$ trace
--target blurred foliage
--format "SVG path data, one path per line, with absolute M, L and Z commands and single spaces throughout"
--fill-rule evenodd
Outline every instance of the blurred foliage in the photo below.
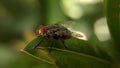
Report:
M 66 50 L 66 51 L 63 50 L 58 48 L 54 49 L 52 54 L 54 58 L 58 61 L 55 66 L 57 65 L 63 68 L 65 67 L 62 67 L 66 65 L 66 67 L 65 68 L 69 67 L 69 63 L 70 65 L 74 64 L 73 67 L 77 66 L 75 65 L 79 65 L 81 66 L 76 68 L 94 68 L 99 67 L 101 68 L 102 66 L 106 68 L 115 67 L 115 68 L 120 67 L 120 55 L 119 42 L 120 34 L 119 15 L 120 11 L 119 10 L 119 6 L 118 6 L 120 2 L 119 0 L 105 0 L 105 3 L 101 2 L 101 0 L 73 0 L 22 0 L 0 0 L 0 61 L 0 68 L 51 68 L 55 68 L 50 64 L 46 62 L 40 61 L 20 52 L 20 49 L 24 48 L 26 44 L 30 42 L 31 40 L 31 44 L 33 39 L 36 38 L 35 32 L 36 28 L 37 28 L 42 24 L 44 25 L 58 23 L 56 22 L 67 20 L 75 20 L 75 24 L 71 26 L 74 30 L 83 32 L 87 37 L 88 39 L 86 43 L 86 41 L 78 40 L 73 38 L 65 42 L 70 48 L 70 50 Z M 109 40 L 101 41 L 99 39 L 95 33 L 94 28 L 96 21 L 105 16 L 104 11 L 104 4 L 105 6 L 108 26 L 110 31 L 111 37 Z M 96 63 L 96 57 L 109 62 L 110 62 L 110 64 L 102 63 L 101 61 L 97 61 Z M 76 55 L 76 54 L 71 53 L 71 51 L 73 52 L 82 53 L 82 55 Z M 91 56 L 95 57 L 95 58 L 89 59 L 91 58 L 86 57 L 86 55 L 90 55 Z M 59 44 L 55 43 L 58 45 L 62 45 L 60 42 Z M 68 55 L 65 58 L 64 55 Z M 84 57 L 83 55 L 84 53 L 85 55 Z M 45 56 L 49 58 L 51 57 Z M 80 62 L 78 61 L 76 60 L 80 60 Z M 82 62 L 81 63 L 81 64 L 78 63 Z

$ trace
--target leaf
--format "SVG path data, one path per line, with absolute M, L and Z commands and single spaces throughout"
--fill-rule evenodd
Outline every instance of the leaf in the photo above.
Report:
M 119 21 L 120 17 L 119 19 L 120 15 L 120 0 L 105 0 L 105 4 L 106 14 L 108 26 L 112 37 L 112 39 L 115 44 L 116 51 L 117 49 L 120 53 L 120 48 L 119 44 L 120 40 L 120 19 Z
M 119 46 L 120 38 L 120 19 L 119 21 L 120 17 L 120 0 L 105 0 L 105 6 L 106 12 L 107 22 L 109 29 L 109 30 L 111 34 L 112 40 L 114 44 L 112 49 L 113 49 L 112 53 L 115 57 L 115 61 L 114 59 L 115 62 L 115 66 L 119 68 L 120 66 L 119 67 L 120 59 L 120 44 Z
M 112 59 L 110 55 L 109 56 L 108 52 L 101 48 L 97 46 L 90 45 L 88 42 L 74 38 L 69 39 L 65 41 L 65 44 L 62 43 L 61 40 L 61 39 L 56 40 L 56 39 L 48 37 L 39 37 L 37 38 L 29 43 L 29 44 L 22 50 L 26 53 L 44 62 L 46 62 L 53 65 L 53 67 L 66 68 L 112 68 Z M 43 40 L 40 45 L 43 49 L 34 49 L 34 46 L 39 43 L 39 40 L 40 42 L 42 38 Z M 67 46 L 66 50 L 64 47 L 63 47 L 64 45 Z M 51 44 L 52 44 L 53 47 L 51 48 Z M 51 51 L 51 52 L 48 51 L 51 49 Z M 52 43 L 50 42 L 54 42 Z
M 53 68 L 58 68 L 55 64 L 55 60 L 50 56 L 48 52 L 47 52 L 43 49 L 38 50 L 38 49 L 35 48 L 35 46 L 43 39 L 42 35 L 41 37 L 38 37 L 32 41 L 23 49 L 20 51 L 24 52 L 29 55 L 42 61 L 47 62 L 46 65 L 47 65 L 47 63 L 54 65 L 53 66 Z
M 90 45 L 88 42 L 74 38 L 70 38 L 72 39 L 66 40 L 65 45 L 67 46 L 68 50 L 56 48 L 53 48 L 52 53 L 52 55 L 56 60 L 57 65 L 61 68 L 76 68 L 74 67 L 79 68 L 111 68 L 112 66 L 112 61 L 109 54 L 104 50 L 101 48 L 97 46 Z M 57 47 L 59 44 L 56 44 Z

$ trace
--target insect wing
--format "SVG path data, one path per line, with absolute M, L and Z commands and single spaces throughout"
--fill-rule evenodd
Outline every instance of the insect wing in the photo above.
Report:
M 59 24 L 65 27 L 71 31 L 72 32 L 72 36 L 79 39 L 86 40 L 87 40 L 87 39 L 86 35 L 82 32 L 78 31 L 74 29 L 73 30 L 73 25 L 74 27 L 76 23 L 75 22 L 70 20 L 71 21 L 67 21 L 59 22 Z

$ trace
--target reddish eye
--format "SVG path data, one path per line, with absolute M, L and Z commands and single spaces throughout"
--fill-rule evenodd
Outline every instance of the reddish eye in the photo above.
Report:
M 40 32 L 42 35 L 46 33 L 46 30 L 44 26 L 43 25 L 40 29 Z

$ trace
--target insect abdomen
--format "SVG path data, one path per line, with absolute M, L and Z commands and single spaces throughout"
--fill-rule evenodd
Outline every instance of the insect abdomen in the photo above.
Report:
M 60 38 L 65 39 L 69 39 L 71 36 L 71 32 L 66 28 L 60 25 L 54 24 L 56 25 L 50 25 L 46 27 L 47 31 L 46 29 L 47 33 L 46 31 L 46 36 L 51 36 L 55 38 L 56 39 Z M 47 27 L 48 27 L 48 28 L 47 29 Z

